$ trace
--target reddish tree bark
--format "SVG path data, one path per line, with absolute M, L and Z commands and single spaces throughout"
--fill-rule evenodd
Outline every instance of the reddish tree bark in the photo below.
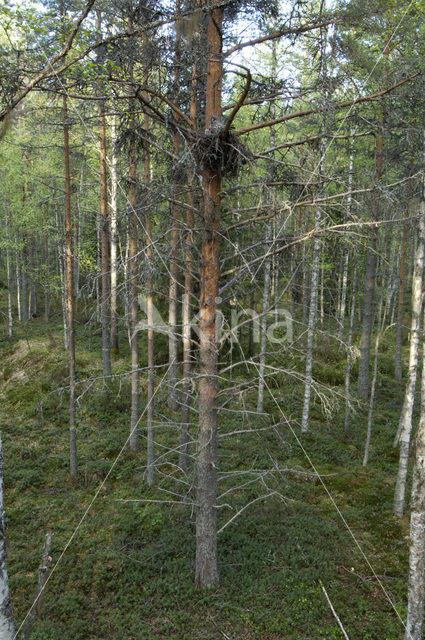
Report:
M 204 205 L 203 210 L 202 259 L 201 274 L 199 324 L 200 334 L 200 382 L 199 391 L 200 395 L 198 445 L 196 464 L 196 497 L 197 505 L 196 528 L 196 557 L 195 580 L 197 585 L 209 588 L 218 584 L 216 507 L 217 489 L 217 436 L 218 416 L 217 412 L 218 362 L 218 349 L 216 331 L 216 317 L 220 277 L 219 248 L 220 205 L 221 175 L 220 166 L 207 164 L 202 171 Z M 205 116 L 205 128 L 209 129 L 215 117 L 221 117 L 222 51 L 221 29 L 223 18 L 223 8 L 215 6 L 211 11 L 208 22 L 207 39 L 209 50 L 207 77 Z

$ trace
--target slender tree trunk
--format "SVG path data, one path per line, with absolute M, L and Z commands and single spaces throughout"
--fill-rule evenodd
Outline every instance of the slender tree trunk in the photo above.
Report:
M 130 281 L 129 285 L 130 331 L 131 365 L 131 413 L 130 436 L 130 446 L 135 452 L 138 448 L 139 395 L 139 342 L 137 325 L 138 321 L 138 295 L 139 291 L 138 280 L 138 231 L 137 208 L 137 172 L 135 126 L 134 107 L 134 100 L 130 99 L 129 111 L 131 116 L 129 124 L 131 131 L 129 155 L 129 201 L 130 205 L 129 226 L 129 260 L 128 265 Z
M 148 366 L 147 423 L 147 479 L 149 487 L 153 485 L 155 478 L 155 440 L 154 407 L 155 373 L 154 340 L 154 314 L 153 291 L 153 271 L 152 226 L 151 213 L 149 208 L 146 208 L 146 217 L 145 221 L 146 237 L 146 253 L 148 274 L 147 277 L 147 315 L 148 329 L 147 333 L 148 351 Z M 145 147 L 144 154 L 144 179 L 146 191 L 148 201 L 149 195 L 149 187 L 151 179 L 150 156 L 149 149 Z M 149 119 L 145 113 L 144 120 L 144 124 L 145 130 L 149 130 Z
M 22 266 L 21 269 L 21 297 L 22 319 L 23 323 L 27 325 L 29 318 L 29 306 L 28 283 L 28 279 L 27 275 L 28 269 L 28 254 L 27 247 L 28 239 L 27 234 L 23 234 Z
M 248 359 L 252 358 L 254 354 L 254 331 L 255 327 L 253 318 L 249 323 L 248 328 L 248 348 L 247 355 Z M 255 288 L 254 283 L 251 283 L 252 287 L 250 295 L 250 310 L 255 310 Z
M 324 288 L 325 274 L 323 256 L 323 252 L 322 250 L 322 255 L 320 269 L 320 323 L 323 328 L 324 320 L 324 306 L 325 286 Z
M 50 554 L 52 539 L 52 532 L 48 532 L 45 537 L 45 541 L 43 549 L 42 559 L 38 571 L 38 581 L 36 597 L 27 615 L 27 618 L 22 633 L 21 640 L 28 640 L 30 639 L 33 627 L 36 620 L 37 614 L 40 615 L 44 602 L 44 590 L 48 575 L 48 571 L 52 558 L 51 559 Z
M 267 317 L 270 301 L 271 257 L 266 255 L 264 266 L 263 302 L 262 307 L 262 311 L 260 325 L 260 345 L 259 368 L 258 390 L 257 403 L 257 413 L 263 413 L 264 397 L 266 356 L 267 322 Z M 272 223 L 269 221 L 266 228 L 266 252 L 270 252 L 270 243 L 272 235 Z
M 13 324 L 12 301 L 12 279 L 11 274 L 10 251 L 9 228 L 9 216 L 10 215 L 6 214 L 6 266 L 7 288 L 7 306 L 8 328 L 8 336 L 12 338 L 13 332 Z
M 415 459 L 413 475 L 410 523 L 409 575 L 408 582 L 408 602 L 406 626 L 404 640 L 423 640 L 423 624 L 425 593 L 425 343 L 423 349 L 423 364 L 421 394 L 421 414 L 419 426 L 416 438 Z
M 68 352 L 69 346 L 68 326 L 67 305 L 66 295 L 67 291 L 66 272 L 64 261 L 65 248 L 63 242 L 61 228 L 63 221 L 59 216 L 58 212 L 56 212 L 56 226 L 58 238 L 56 249 L 57 267 L 60 283 L 61 302 L 64 338 L 64 347 Z
M 373 225 L 370 231 L 370 237 L 366 268 L 366 279 L 364 299 L 360 356 L 358 379 L 358 396 L 365 399 L 369 396 L 369 372 L 370 358 L 371 338 L 374 319 L 374 301 L 377 259 L 377 246 L 378 232 L 377 227 Z M 375 137 L 375 176 L 377 185 L 382 177 L 383 152 L 383 136 L 382 131 Z M 379 218 L 379 199 L 380 195 L 378 190 L 376 190 L 373 197 L 373 216 L 376 222 Z
M 17 310 L 18 322 L 21 322 L 22 318 L 21 311 L 21 270 L 20 268 L 18 252 L 15 252 L 16 282 L 16 300 Z
M 266 229 L 265 246 L 266 253 L 264 263 L 263 304 L 260 325 L 260 344 L 259 367 L 258 392 L 257 401 L 257 412 L 262 414 L 264 406 L 265 372 L 266 362 L 267 334 L 267 320 L 270 301 L 271 278 L 272 260 L 269 254 L 272 249 L 271 243 L 273 238 L 274 224 L 275 216 L 267 224 Z M 277 55 L 276 42 L 272 42 L 272 59 L 271 64 L 273 77 L 277 77 Z M 270 160 L 269 175 L 270 181 L 273 182 L 274 178 L 274 153 L 272 152 Z M 270 147 L 274 147 L 276 143 L 275 129 L 272 125 L 270 128 Z M 270 110 L 271 120 L 275 119 L 276 105 L 274 99 L 270 106 Z M 274 211 L 275 209 L 275 198 L 273 194 L 270 200 Z
M 101 227 L 101 266 L 102 270 L 101 281 L 102 286 L 101 309 L 102 343 L 102 357 L 103 377 L 105 381 L 111 375 L 111 361 L 110 320 L 110 284 L 109 261 L 109 242 L 110 222 L 108 214 L 107 173 L 106 121 L 104 101 L 100 99 L 99 104 L 100 130 L 100 205 Z
M 30 238 L 28 245 L 28 264 L 30 273 L 29 300 L 29 319 L 35 318 L 37 314 L 37 297 L 36 293 L 35 272 L 34 247 L 34 239 Z
M 319 276 L 320 266 L 320 254 L 321 242 L 318 234 L 314 238 L 313 253 L 313 258 L 311 274 L 310 301 L 307 336 L 306 367 L 305 380 L 304 401 L 301 428 L 302 433 L 307 432 L 309 427 L 309 418 L 312 378 L 313 350 L 318 301 Z M 323 141 L 320 146 L 319 176 L 324 176 L 324 158 L 326 153 Z M 315 230 L 320 229 L 321 217 L 321 210 L 318 205 L 315 210 Z
M 408 185 L 408 189 L 403 227 L 399 279 L 398 296 L 397 319 L 395 357 L 395 380 L 402 380 L 402 340 L 403 318 L 404 288 L 405 282 L 406 260 L 406 255 L 408 231 L 408 223 L 412 185 L 412 177 L 414 165 L 414 157 L 412 153 L 410 168 L 410 173 Z
M 66 258 L 67 314 L 68 336 L 69 368 L 69 420 L 70 442 L 70 469 L 71 477 L 76 478 L 78 473 L 76 435 L 76 414 L 75 391 L 75 344 L 74 321 L 74 298 L 73 275 L 73 241 L 72 224 L 71 201 L 71 185 L 69 155 L 69 129 L 67 103 L 67 98 L 63 95 L 63 113 L 64 145 L 65 183 L 65 212 Z
M 342 337 L 344 330 L 344 326 L 346 307 L 346 301 L 349 265 L 349 245 L 347 239 L 345 239 L 343 253 L 343 265 L 341 283 L 341 293 L 338 311 L 339 328 L 338 332 L 340 337 Z M 353 143 L 351 143 L 350 151 L 348 189 L 349 193 L 347 197 L 347 212 L 345 217 L 348 221 L 351 219 L 352 199 L 353 177 L 354 157 Z
M 376 385 L 377 381 L 378 367 L 379 347 L 382 330 L 385 322 L 385 313 L 383 318 L 382 314 L 384 303 L 384 278 L 383 280 L 377 320 L 377 330 L 376 334 L 373 371 L 372 381 L 369 402 L 367 430 L 363 462 L 363 466 L 366 466 L 368 462 L 370 446 L 372 427 L 374 405 Z
M 352 350 L 353 334 L 355 314 L 356 288 L 357 271 L 355 270 L 353 278 L 353 289 L 349 324 L 347 346 L 347 358 L 345 376 L 345 389 L 346 403 L 344 423 L 344 432 L 348 434 L 350 427 L 350 416 L 351 412 L 350 395 L 351 370 L 352 366 Z
M 219 257 L 219 239 L 221 179 L 220 166 L 203 166 L 202 174 L 204 205 L 203 213 L 202 256 L 199 323 L 200 339 L 199 353 L 200 361 L 198 449 L 196 460 L 196 542 L 195 581 L 198 586 L 209 588 L 218 584 L 219 580 L 217 554 L 217 515 L 216 511 L 217 489 L 217 431 L 218 423 L 217 400 L 218 378 L 218 348 L 216 330 L 216 319 L 218 299 L 220 266 Z M 205 129 L 209 130 L 215 117 L 221 117 L 222 49 L 221 33 L 224 8 L 215 6 L 210 12 L 207 30 L 208 55 L 205 118 Z
M 111 294 L 111 347 L 117 354 L 119 349 L 118 336 L 117 299 L 117 256 L 118 242 L 117 219 L 117 187 L 118 183 L 117 174 L 117 158 L 115 146 L 116 144 L 116 116 L 114 115 L 112 119 L 111 130 L 111 151 L 110 172 L 111 176 L 110 191 L 110 222 L 111 238 L 110 261 L 111 280 L 110 284 Z
M 177 388 L 178 377 L 177 322 L 178 270 L 178 234 L 179 230 L 178 207 L 176 203 L 177 195 L 177 179 L 175 167 L 173 167 L 172 187 L 171 191 L 172 195 L 171 212 L 172 225 L 171 229 L 170 264 L 169 303 L 169 358 L 168 381 L 168 405 L 171 410 L 177 411 L 178 407 Z M 176 43 L 176 48 L 174 62 L 174 92 L 175 103 L 178 104 L 178 99 L 180 79 L 181 54 L 180 47 L 180 36 L 177 34 Z M 173 137 L 173 154 L 177 159 L 180 151 L 179 138 L 179 132 L 175 131 Z M 176 15 L 180 15 L 180 0 L 176 0 Z
M 126 228 L 126 239 L 125 252 L 124 259 L 122 259 L 123 270 L 124 284 L 124 312 L 126 324 L 128 338 L 128 342 L 131 349 L 131 328 L 130 305 L 130 285 L 128 264 L 129 260 L 129 236 L 130 232 L 129 225 L 129 219 L 128 217 Z
M 96 225 L 96 236 L 97 242 L 96 246 L 97 268 L 97 275 L 95 284 L 96 304 L 96 319 L 98 323 L 101 321 L 101 311 L 100 288 L 100 280 L 102 272 L 101 247 L 101 227 L 102 223 L 99 219 L 99 221 Z
M 9 587 L 6 560 L 6 537 L 5 528 L 4 505 L 4 476 L 3 453 L 1 436 L 0 432 L 0 640 L 15 640 L 15 633 L 11 599 Z
M 43 214 L 43 258 L 44 280 L 45 295 L 44 298 L 44 320 L 47 325 L 49 320 L 50 304 L 50 287 L 49 276 L 50 278 L 49 269 L 49 249 L 47 229 L 46 226 L 47 224 L 45 216 Z
M 83 229 L 83 209 L 81 205 L 81 201 L 83 196 L 84 184 L 84 166 L 85 158 L 83 157 L 81 165 L 80 174 L 79 193 L 77 197 L 77 215 L 74 217 L 75 221 L 75 231 L 74 235 L 75 239 L 74 262 L 74 290 L 75 288 L 74 299 L 75 302 L 80 299 L 80 288 L 79 284 L 80 278 L 80 266 L 81 244 Z
M 404 503 L 409 453 L 415 390 L 416 386 L 420 333 L 421 313 L 423 301 L 423 279 L 425 248 L 425 200 L 421 200 L 420 207 L 418 242 L 412 286 L 411 325 L 411 333 L 408 376 L 404 401 L 399 426 L 400 455 L 397 479 L 394 498 L 394 514 L 402 518 L 404 507 Z
M 188 182 L 186 224 L 185 253 L 185 271 L 182 315 L 183 335 L 183 374 L 182 397 L 182 410 L 181 419 L 182 423 L 179 454 L 179 466 L 185 471 L 188 466 L 188 453 L 190 414 L 192 372 L 191 327 L 192 299 L 193 291 L 193 242 L 194 214 L 193 173 L 190 168 L 187 177 Z M 197 106 L 197 66 L 194 62 L 192 70 L 192 91 L 190 109 L 190 116 L 194 130 L 196 126 Z

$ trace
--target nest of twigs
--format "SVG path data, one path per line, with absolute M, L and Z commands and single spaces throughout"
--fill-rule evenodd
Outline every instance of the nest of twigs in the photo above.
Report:
M 224 132 L 223 129 L 216 131 L 207 130 L 203 133 L 197 133 L 193 146 L 193 153 L 199 166 L 214 169 L 219 167 L 222 175 L 234 177 L 238 174 L 242 167 L 251 159 L 251 155 L 238 138 L 230 132 Z

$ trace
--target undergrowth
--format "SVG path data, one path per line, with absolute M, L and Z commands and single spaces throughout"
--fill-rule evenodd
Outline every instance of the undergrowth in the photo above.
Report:
M 124 342 L 114 356 L 113 379 L 104 388 L 99 374 L 99 339 L 83 326 L 78 327 L 77 375 L 79 480 L 71 483 L 68 472 L 67 365 L 60 326 L 50 325 L 50 340 L 42 323 L 35 322 L 24 332 L 1 343 L 1 426 L 4 447 L 9 576 L 17 625 L 23 619 L 34 597 L 44 534 L 54 530 L 52 557 L 55 563 L 77 527 L 76 534 L 50 578 L 44 597 L 44 606 L 31 635 L 32 640 L 161 639 L 209 640 L 222 638 L 275 640 L 338 639 L 343 637 L 325 599 L 322 583 L 351 638 L 394 640 L 401 637 L 402 627 L 392 605 L 405 616 L 408 520 L 396 520 L 390 513 L 398 451 L 391 448 L 404 386 L 394 382 L 390 370 L 391 352 L 383 345 L 369 467 L 361 467 L 366 426 L 366 408 L 355 404 L 349 435 L 343 433 L 344 403 L 339 400 L 326 415 L 318 400 L 312 402 L 312 430 L 301 439 L 304 451 L 281 415 L 298 418 L 301 408 L 300 382 L 294 377 L 273 377 L 265 406 L 270 418 L 255 416 L 255 390 L 246 394 L 242 406 L 237 396 L 220 413 L 219 465 L 219 493 L 225 493 L 218 511 L 219 528 L 249 502 L 253 502 L 219 535 L 220 586 L 207 593 L 194 588 L 194 517 L 191 473 L 187 479 L 176 469 L 177 455 L 166 451 L 178 443 L 178 430 L 160 391 L 156 399 L 158 448 L 164 455 L 158 469 L 158 485 L 148 490 L 145 480 L 144 425 L 141 421 L 141 452 L 136 455 L 125 448 L 111 470 L 128 437 L 130 390 L 127 378 L 128 349 Z M 320 383 L 342 388 L 346 353 L 330 343 L 317 351 L 314 374 Z M 236 482 L 230 471 L 248 475 L 267 470 L 262 480 L 231 491 Z M 355 538 L 393 601 L 391 605 L 356 545 Z M 242 384 L 247 371 L 235 367 L 230 385 Z M 172 492 L 179 492 L 188 504 L 175 504 Z M 97 491 L 98 495 L 83 522 L 78 524 Z M 328 494 L 313 471 L 319 471 L 332 499 Z M 298 438 L 300 428 L 291 421 Z M 290 365 L 297 369 L 296 357 Z

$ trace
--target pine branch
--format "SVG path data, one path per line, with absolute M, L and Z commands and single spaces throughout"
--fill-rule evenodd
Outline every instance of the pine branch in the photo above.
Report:
M 414 74 L 402 80 L 388 88 L 369 95 L 360 97 L 355 99 L 323 107 L 300 111 L 285 115 L 273 120 L 255 124 L 233 133 L 236 137 L 262 128 L 270 127 L 295 118 L 302 117 L 313 114 L 322 113 L 326 111 L 343 109 L 361 103 L 378 99 L 419 76 L 422 73 L 419 71 Z
M 32 90 L 40 81 L 56 73 L 54 66 L 64 58 L 70 50 L 82 23 L 88 15 L 96 0 L 88 0 L 87 4 L 75 24 L 70 35 L 61 50 L 49 59 L 41 71 L 18 92 L 15 95 L 10 101 L 7 106 L 0 111 L 0 121 L 2 121 Z

